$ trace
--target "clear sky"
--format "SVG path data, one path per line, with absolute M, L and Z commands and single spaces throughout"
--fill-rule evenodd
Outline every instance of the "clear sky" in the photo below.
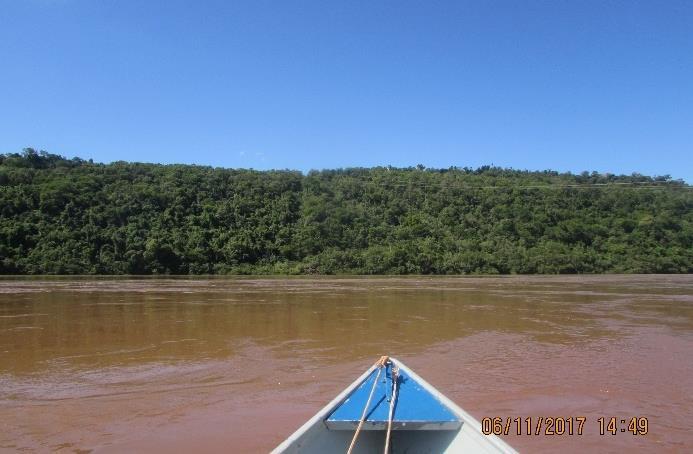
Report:
M 523 0 L 432 1 L 150 0 L 0 0 L 0 152 L 16 152 L 28 146 L 54 153 L 106 162 L 117 160 L 192 163 L 231 167 L 312 169 L 376 165 L 446 167 L 491 164 L 522 169 L 589 170 L 618 173 L 669 174 L 693 183 L 693 1 Z

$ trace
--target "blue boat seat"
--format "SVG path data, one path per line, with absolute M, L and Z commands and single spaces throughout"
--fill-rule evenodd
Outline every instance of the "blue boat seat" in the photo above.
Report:
M 463 422 L 449 409 L 432 394 L 424 388 L 405 372 L 400 370 L 398 379 L 393 420 L 392 426 L 393 430 L 458 430 Z M 329 430 L 353 430 L 357 428 L 377 374 L 376 368 L 324 421 Z M 391 369 L 392 365 L 388 363 L 384 372 L 381 373 L 368 409 L 367 417 L 362 430 L 386 430 L 387 426 L 392 390 L 392 378 Z

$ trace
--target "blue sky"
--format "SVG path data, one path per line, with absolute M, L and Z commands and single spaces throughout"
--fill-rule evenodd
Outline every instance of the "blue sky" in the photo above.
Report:
M 312 169 L 377 165 L 447 167 L 492 164 L 523 169 L 590 170 L 619 173 L 669 174 L 693 183 L 693 1 L 493 1 L 254 1 L 0 0 L 0 152 L 16 152 L 27 146 L 103 162 L 117 160 L 192 163 L 231 167 Z

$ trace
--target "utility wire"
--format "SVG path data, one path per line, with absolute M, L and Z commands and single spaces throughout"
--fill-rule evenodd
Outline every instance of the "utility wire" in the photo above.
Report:
M 655 184 L 651 182 L 623 182 L 601 183 L 567 184 L 546 184 L 524 185 L 493 185 L 475 186 L 462 184 L 458 185 L 440 184 L 436 184 L 420 182 L 390 182 L 366 181 L 361 180 L 357 182 L 365 185 L 369 185 L 403 187 L 413 187 L 411 186 L 447 189 L 481 189 L 504 190 L 546 189 L 590 189 L 616 187 L 623 189 L 664 189 L 693 190 L 693 186 L 672 184 L 671 183 Z

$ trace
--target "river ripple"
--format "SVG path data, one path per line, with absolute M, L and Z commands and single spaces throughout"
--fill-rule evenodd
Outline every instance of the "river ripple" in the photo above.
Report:
M 693 413 L 693 276 L 561 276 L 547 277 L 452 278 L 448 277 L 322 278 L 106 278 L 0 279 L 0 449 L 80 452 L 167 451 L 171 452 L 268 451 L 359 375 L 380 353 L 396 356 L 479 419 L 485 416 L 587 416 L 583 436 L 505 436 L 519 450 L 537 452 L 619 451 L 636 449 L 678 452 L 693 446 L 693 436 L 689 429 Z M 597 417 L 627 418 L 638 416 L 650 418 L 648 435 L 599 435 Z

